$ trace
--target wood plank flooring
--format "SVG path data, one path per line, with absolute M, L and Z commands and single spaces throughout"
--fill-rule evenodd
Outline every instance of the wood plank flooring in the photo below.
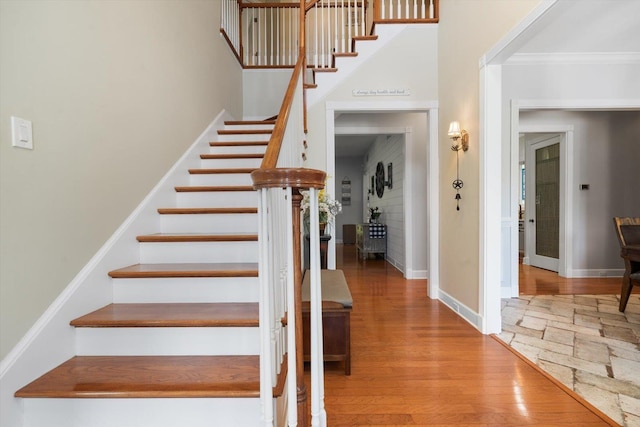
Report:
M 409 425 L 436 426 L 557 425 L 603 426 L 608 424 L 490 336 L 484 336 L 438 301 L 428 299 L 425 280 L 404 280 L 397 270 L 382 260 L 356 260 L 354 245 L 338 246 L 338 267 L 344 270 L 354 301 L 351 318 L 352 374 L 345 377 L 340 363 L 326 363 L 325 404 L 329 426 L 394 426 Z
M 621 288 L 621 277 L 585 278 L 564 278 L 559 276 L 555 272 L 520 264 L 519 271 L 520 295 L 574 295 L 578 294 L 585 295 L 620 294 Z M 640 293 L 640 289 L 636 288 L 633 293 Z

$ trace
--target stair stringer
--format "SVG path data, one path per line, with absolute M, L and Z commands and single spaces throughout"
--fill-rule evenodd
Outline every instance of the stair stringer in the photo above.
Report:
M 190 181 L 188 169 L 201 167 L 199 155 L 208 150 L 209 142 L 217 137 L 217 130 L 224 129 L 224 121 L 234 119 L 223 109 L 137 207 L 52 303 L 29 331 L 0 363 L 0 426 L 25 427 L 25 402 L 12 396 L 16 390 L 75 355 L 76 351 L 76 333 L 69 323 L 74 318 L 113 302 L 113 284 L 108 272 L 139 259 L 139 244 L 136 239 L 137 235 L 156 232 L 160 227 L 160 219 L 156 209 L 160 206 L 174 206 L 176 198 L 174 186 L 188 185 Z
M 315 73 L 315 83 L 318 87 L 306 91 L 307 103 L 307 108 L 310 108 L 329 94 L 343 81 L 350 75 L 366 63 L 366 61 L 372 57 L 411 24 L 381 24 L 375 26 L 375 32 L 378 37 L 376 41 L 356 41 L 356 47 L 357 57 L 339 57 L 335 58 L 335 67 L 339 71 L 331 73 Z

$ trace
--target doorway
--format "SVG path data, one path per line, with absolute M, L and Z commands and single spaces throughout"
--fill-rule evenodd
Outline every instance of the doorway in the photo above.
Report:
M 438 151 L 438 111 L 436 102 L 392 101 L 352 102 L 326 102 L 326 159 L 328 179 L 327 190 L 335 192 L 335 149 L 336 117 L 341 114 L 356 113 L 380 113 L 378 127 L 392 126 L 381 122 L 394 115 L 418 113 L 421 117 L 420 134 L 411 125 L 401 124 L 404 128 L 406 147 L 405 157 L 407 171 L 411 168 L 411 173 L 405 171 L 406 182 L 405 193 L 411 197 L 404 197 L 405 208 L 406 264 L 405 276 L 409 279 L 429 278 L 428 297 L 439 298 L 438 274 L 438 258 L 439 190 L 438 186 L 439 176 Z M 329 268 L 335 268 L 335 242 L 329 242 Z

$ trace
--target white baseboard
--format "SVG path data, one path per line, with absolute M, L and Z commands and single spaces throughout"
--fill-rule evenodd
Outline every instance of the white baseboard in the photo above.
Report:
M 429 275 L 428 270 L 414 270 L 408 269 L 405 276 L 406 279 L 415 280 L 428 279 Z
M 438 299 L 473 326 L 480 331 L 482 330 L 482 319 L 480 315 L 445 292 L 440 288 Z
M 624 274 L 624 269 L 571 269 L 567 271 L 567 278 L 593 278 L 616 277 L 622 277 Z

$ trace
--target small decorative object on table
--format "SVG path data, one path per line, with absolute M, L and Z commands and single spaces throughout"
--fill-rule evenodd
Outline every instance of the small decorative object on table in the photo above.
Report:
M 382 212 L 380 212 L 378 207 L 374 207 L 376 208 L 369 208 L 370 214 L 370 223 L 377 223 L 380 216 Z

